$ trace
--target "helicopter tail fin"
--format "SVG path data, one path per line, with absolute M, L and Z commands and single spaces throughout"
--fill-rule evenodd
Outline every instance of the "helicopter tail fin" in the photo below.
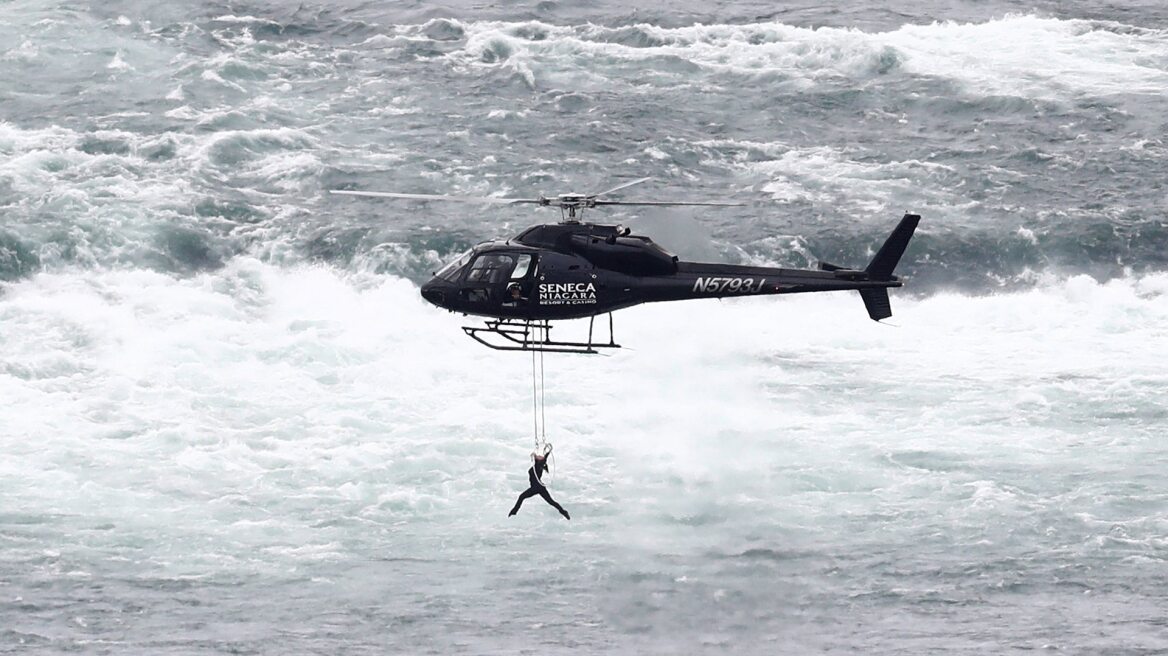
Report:
M 873 281 L 890 282 L 896 280 L 893 271 L 901 258 L 919 222 L 921 217 L 915 214 L 906 214 L 865 269 L 868 279 Z M 887 288 L 868 288 L 859 290 L 859 292 L 871 319 L 878 321 L 891 317 L 892 313 Z
M 865 270 L 870 280 L 879 281 L 889 281 L 893 279 L 892 273 L 904 252 L 919 222 L 921 217 L 915 214 L 905 214 L 901 221 L 874 257 Z

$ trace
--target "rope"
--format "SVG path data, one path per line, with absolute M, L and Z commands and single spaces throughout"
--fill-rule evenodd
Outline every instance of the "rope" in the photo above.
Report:
M 544 354 L 541 350 L 540 355 L 540 378 L 541 400 L 541 416 L 542 420 L 541 437 L 542 441 L 546 444 L 546 389 L 544 373 Z
M 537 452 L 540 445 L 539 434 L 539 402 L 536 384 L 535 367 L 535 362 L 536 354 L 534 349 L 532 352 L 532 371 L 533 393 L 533 431 L 534 447 Z
M 536 452 L 541 452 L 546 443 L 546 377 L 544 357 L 544 352 L 533 347 L 532 352 L 533 411 L 533 439 Z M 546 330 L 546 327 L 538 326 L 532 328 L 533 331 Z M 537 352 L 538 350 L 538 379 L 536 362 Z
M 554 479 L 554 459 L 551 454 L 552 446 L 546 439 L 546 381 L 544 359 L 544 351 L 532 348 L 533 411 L 533 437 L 534 447 L 532 455 L 533 462 L 536 454 L 543 455 L 546 459 L 546 465 L 545 478 L 541 478 L 541 482 L 547 487 Z M 547 327 L 546 323 L 542 326 L 535 325 L 531 328 L 533 338 L 539 336 L 533 331 L 544 330 L 543 340 L 547 339 Z M 538 380 L 536 374 L 536 350 L 539 350 Z

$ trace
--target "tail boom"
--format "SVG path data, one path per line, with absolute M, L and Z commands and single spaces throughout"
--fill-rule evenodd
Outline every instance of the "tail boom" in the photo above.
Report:
M 630 295 L 628 301 L 613 308 L 627 307 L 642 302 L 674 301 L 692 299 L 836 291 L 858 291 L 871 318 L 878 321 L 892 316 L 887 288 L 901 287 L 904 283 L 892 273 L 903 254 L 920 219 L 918 215 L 906 214 L 865 269 L 850 269 L 821 261 L 818 270 L 790 269 L 678 261 L 676 274 L 669 276 L 648 276 L 640 279 L 636 296 Z

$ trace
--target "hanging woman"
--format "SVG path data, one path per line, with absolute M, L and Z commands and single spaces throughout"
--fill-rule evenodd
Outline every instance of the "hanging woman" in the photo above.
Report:
M 541 455 L 538 451 L 532 454 L 534 462 L 528 471 L 530 487 L 519 495 L 514 507 L 510 510 L 509 517 L 517 514 L 521 506 L 526 499 L 537 495 L 541 496 L 546 502 L 560 512 L 564 518 L 570 520 L 570 515 L 564 508 L 551 497 L 546 487 L 541 480 L 543 474 L 547 469 L 547 461 L 552 445 L 548 444 Z

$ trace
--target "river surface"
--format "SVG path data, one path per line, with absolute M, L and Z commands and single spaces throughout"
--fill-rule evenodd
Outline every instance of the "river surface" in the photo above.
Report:
M 1144 654 L 1168 652 L 1168 196 L 1168 10 L 1162 2 L 894 2 L 838 8 L 807 2 L 572 3 L 324 3 L 5 0 L 0 35 L 0 654 L 625 654 L 990 653 Z M 417 289 L 432 271 L 474 243 L 559 218 L 555 210 L 332 197 L 329 188 L 522 197 L 602 190 L 645 175 L 653 180 L 620 193 L 626 199 L 735 201 L 740 207 L 594 210 L 587 219 L 624 223 L 687 259 L 773 266 L 864 265 L 906 210 L 924 217 L 898 271 L 909 283 L 893 293 L 891 326 L 871 323 L 854 293 L 649 305 L 616 313 L 616 338 L 628 347 L 608 357 L 550 356 L 545 360 L 547 436 L 557 447 L 552 493 L 573 515 L 567 522 L 536 497 L 508 519 L 532 447 L 531 358 L 485 350 L 461 334 L 465 319 L 425 304 Z

